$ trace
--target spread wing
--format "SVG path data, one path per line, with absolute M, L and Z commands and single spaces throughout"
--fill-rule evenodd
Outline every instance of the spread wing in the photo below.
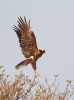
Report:
M 26 19 L 24 16 L 24 21 L 21 17 L 19 18 L 18 19 L 18 24 L 19 28 L 18 29 L 15 25 L 13 28 L 13 29 L 16 33 L 19 39 L 20 45 L 20 46 L 25 57 L 27 58 L 31 56 L 34 56 L 35 52 L 38 50 L 36 42 L 36 39 L 34 34 L 32 30 L 31 32 L 30 24 L 30 20 L 28 25 L 27 21 L 26 23 Z
M 13 29 L 16 33 L 19 39 L 19 43 L 21 43 L 21 33 L 19 29 L 20 28 L 18 28 L 14 25 Z

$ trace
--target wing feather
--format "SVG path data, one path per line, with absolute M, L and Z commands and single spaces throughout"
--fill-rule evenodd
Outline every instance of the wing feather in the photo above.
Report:
M 23 53 L 26 58 L 31 57 L 29 56 L 34 56 L 35 52 L 38 50 L 36 40 L 36 38 L 33 32 L 30 27 L 30 19 L 28 23 L 27 22 L 25 17 L 24 16 L 24 21 L 21 17 L 17 19 L 19 20 L 17 21 L 18 23 L 18 27 L 20 28 L 18 28 L 15 26 L 14 25 L 13 29 L 16 33 L 19 39 L 20 45 Z
M 17 28 L 14 24 L 13 29 L 16 33 L 19 39 L 19 44 L 21 41 L 21 33 L 19 29 L 20 28 Z

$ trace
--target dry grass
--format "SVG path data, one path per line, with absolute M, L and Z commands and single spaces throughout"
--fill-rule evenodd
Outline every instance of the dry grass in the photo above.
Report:
M 74 94 L 74 88 L 72 84 L 72 81 L 70 80 L 66 80 L 67 83 L 66 88 L 65 88 L 63 93 L 59 93 L 61 92 L 58 90 L 59 83 L 58 82 L 56 86 L 56 80 L 58 76 L 59 75 L 54 75 L 55 80 L 54 81 L 51 85 L 51 87 L 49 84 L 46 78 L 45 79 L 45 84 L 46 82 L 47 86 L 48 87 L 44 86 L 44 84 L 40 84 L 38 80 L 38 82 L 34 79 L 35 80 L 30 80 L 28 76 L 26 77 L 21 71 L 19 76 L 15 75 L 15 81 L 13 82 L 8 80 L 9 75 L 5 75 L 5 71 L 4 69 L 0 75 L 0 100 L 74 100 L 69 98 L 72 98 Z

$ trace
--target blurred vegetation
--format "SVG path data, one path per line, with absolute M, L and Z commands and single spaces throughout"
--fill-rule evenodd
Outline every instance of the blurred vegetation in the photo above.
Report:
M 20 74 L 21 75 L 14 75 L 15 79 L 14 82 L 10 81 L 9 81 L 8 77 L 10 76 L 5 74 L 5 70 L 3 70 L 1 74 L 0 72 L 0 100 L 74 100 L 74 98 L 72 98 L 74 94 L 74 86 L 72 84 L 72 80 L 66 80 L 67 84 L 66 87 L 62 93 L 58 90 L 59 83 L 56 82 L 56 80 L 58 76 L 59 75 L 54 75 L 54 81 L 51 85 L 51 87 L 49 84 L 47 80 L 47 78 L 45 78 L 45 82 L 47 85 L 48 86 L 44 86 L 44 84 L 40 84 L 40 83 L 38 80 L 37 82 L 35 78 L 34 80 L 29 79 L 29 77 L 24 75 L 21 71 Z M 0 68 L 2 68 L 1 66 Z M 70 99 L 71 98 L 73 99 Z

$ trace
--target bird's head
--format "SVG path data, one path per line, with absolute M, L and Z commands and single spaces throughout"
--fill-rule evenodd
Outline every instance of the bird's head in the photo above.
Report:
M 43 49 L 39 50 L 42 54 L 46 52 L 44 51 L 46 50 Z

